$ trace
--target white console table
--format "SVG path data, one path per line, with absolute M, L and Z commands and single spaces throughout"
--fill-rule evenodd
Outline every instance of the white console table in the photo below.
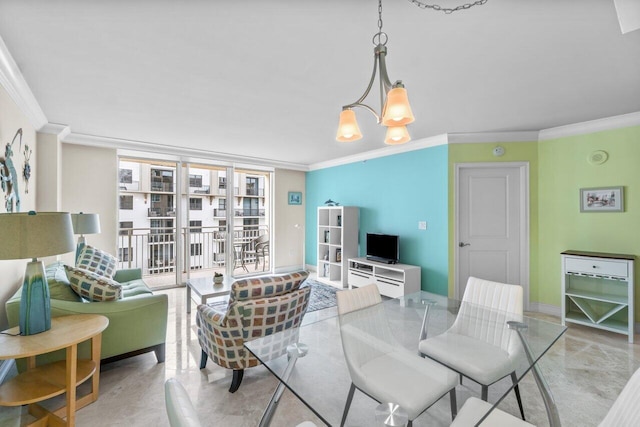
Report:
M 369 260 L 365 258 L 350 258 L 348 261 L 348 281 L 349 289 L 356 287 L 364 286 L 372 283 L 376 283 L 381 295 L 396 298 L 408 294 L 417 292 L 421 290 L 421 268 L 417 266 L 402 264 L 387 264 Z
M 635 256 L 631 255 L 600 253 L 568 250 L 561 253 L 562 263 L 562 324 L 570 322 L 627 335 L 629 343 L 633 343 L 634 335 L 634 262 Z

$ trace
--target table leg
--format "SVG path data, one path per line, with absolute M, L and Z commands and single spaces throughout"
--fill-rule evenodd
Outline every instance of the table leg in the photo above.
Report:
M 75 426 L 76 395 L 77 375 L 77 344 L 74 344 L 66 348 L 66 417 L 67 425 L 71 427 Z
M 187 284 L 186 288 L 187 298 L 186 305 L 186 309 L 188 314 L 191 313 L 191 288 L 189 284 Z
M 533 357 L 532 351 L 522 331 L 528 329 L 527 325 L 521 322 L 509 321 L 507 324 L 509 328 L 516 331 L 523 345 L 525 353 L 530 364 L 532 364 L 532 372 L 535 380 L 544 402 L 548 417 L 550 427 L 560 427 L 561 424 L 556 404 L 550 389 L 539 368 Z
M 288 363 L 283 375 L 283 380 L 280 381 L 267 407 L 264 412 L 259 424 L 259 427 L 267 427 L 270 425 L 272 417 L 277 407 L 282 394 L 285 388 L 285 383 L 283 382 L 288 380 L 298 358 L 306 356 L 308 352 L 308 345 L 301 343 L 294 343 L 287 346 L 287 351 Z
M 101 348 L 101 333 L 92 338 L 91 342 L 92 354 L 92 360 L 96 366 L 95 371 L 92 377 L 92 382 L 91 401 L 94 402 L 98 399 L 99 391 L 100 366 Z

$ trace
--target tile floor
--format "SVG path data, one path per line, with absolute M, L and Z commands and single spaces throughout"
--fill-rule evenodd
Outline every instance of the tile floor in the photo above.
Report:
M 277 382 L 264 367 L 253 368 L 245 373 L 242 385 L 234 395 L 227 392 L 232 373 L 209 362 L 204 370 L 199 369 L 200 348 L 197 339 L 194 316 L 195 311 L 188 317 L 186 313 L 185 288 L 162 291 L 169 295 L 170 304 L 165 364 L 157 364 L 153 352 L 103 366 L 100 381 L 100 396 L 98 401 L 77 412 L 77 426 L 168 426 L 164 404 L 164 380 L 176 376 L 185 386 L 205 426 L 256 426 L 276 386 Z M 640 344 L 628 344 L 624 336 L 572 325 L 567 332 L 541 361 L 541 367 L 557 402 L 563 426 L 596 426 L 606 413 L 632 373 L 640 366 Z M 293 426 L 304 420 L 311 420 L 321 425 L 315 416 L 292 394 L 286 390 L 271 426 Z M 521 390 L 528 420 L 539 426 L 548 425 L 544 408 L 533 378 L 529 375 L 522 381 Z M 414 422 L 414 426 L 440 425 L 429 416 L 429 411 L 449 411 L 449 399 L 443 399 Z M 356 393 L 350 425 L 372 425 L 368 422 L 358 424 L 358 407 L 372 410 L 375 404 L 371 400 Z M 479 395 L 479 388 L 467 380 L 457 389 L 459 407 L 468 395 Z M 0 408 L 0 426 L 19 425 L 9 416 L 6 408 Z M 511 394 L 500 407 L 517 415 L 515 399 Z M 309 314 L 310 318 L 336 314 L 334 308 Z M 552 317 L 540 316 L 552 321 L 560 321 Z

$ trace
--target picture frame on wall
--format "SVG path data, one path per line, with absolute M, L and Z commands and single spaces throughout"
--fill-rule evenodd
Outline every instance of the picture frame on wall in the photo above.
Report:
M 580 212 L 624 212 L 624 192 L 622 186 L 613 186 L 611 187 L 585 188 L 580 189 Z
M 302 192 L 288 192 L 288 204 L 291 205 L 301 205 L 302 203 Z

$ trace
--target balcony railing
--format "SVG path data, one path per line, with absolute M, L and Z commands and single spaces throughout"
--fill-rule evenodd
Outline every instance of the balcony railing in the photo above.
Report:
M 140 182 L 138 181 L 134 181 L 130 183 L 120 183 L 118 188 L 122 191 L 139 191 L 140 189 Z
M 175 208 L 171 207 L 151 207 L 153 208 L 148 208 L 148 217 L 175 217 Z
M 153 182 L 151 182 L 151 191 L 168 192 L 174 192 L 174 187 L 173 183 Z
M 235 216 L 249 217 L 254 216 L 265 216 L 265 209 L 241 209 L 239 210 L 235 210 Z
M 193 227 L 185 227 L 179 230 L 182 234 L 183 247 L 178 251 L 176 240 L 176 228 L 139 228 L 121 229 L 118 238 L 119 256 L 118 269 L 141 268 L 143 276 L 155 277 L 163 273 L 175 273 L 177 262 L 177 255 L 182 257 L 183 272 L 199 270 L 209 270 L 224 271 L 225 262 L 233 262 L 236 269 L 241 269 L 241 264 L 238 258 L 239 254 L 242 249 L 248 252 L 252 251 L 252 242 L 259 236 L 268 232 L 268 228 L 264 226 L 256 226 L 246 230 L 243 226 L 236 226 L 233 230 L 233 238 L 234 246 L 228 251 L 226 247 L 226 227 L 196 227 L 203 232 L 193 232 Z M 245 267 L 253 267 L 254 260 L 244 258 Z M 169 276 L 167 284 L 175 284 L 175 278 Z M 239 272 L 246 273 L 243 268 Z
M 194 187 L 190 187 L 190 192 L 194 194 L 210 194 L 211 191 L 210 186 L 206 185 L 208 186 Z
M 213 214 L 214 218 L 222 218 L 226 217 L 226 209 L 214 209 L 214 213 Z
M 259 189 L 247 187 L 246 191 L 246 195 L 251 196 L 264 196 L 264 188 L 257 188 Z

